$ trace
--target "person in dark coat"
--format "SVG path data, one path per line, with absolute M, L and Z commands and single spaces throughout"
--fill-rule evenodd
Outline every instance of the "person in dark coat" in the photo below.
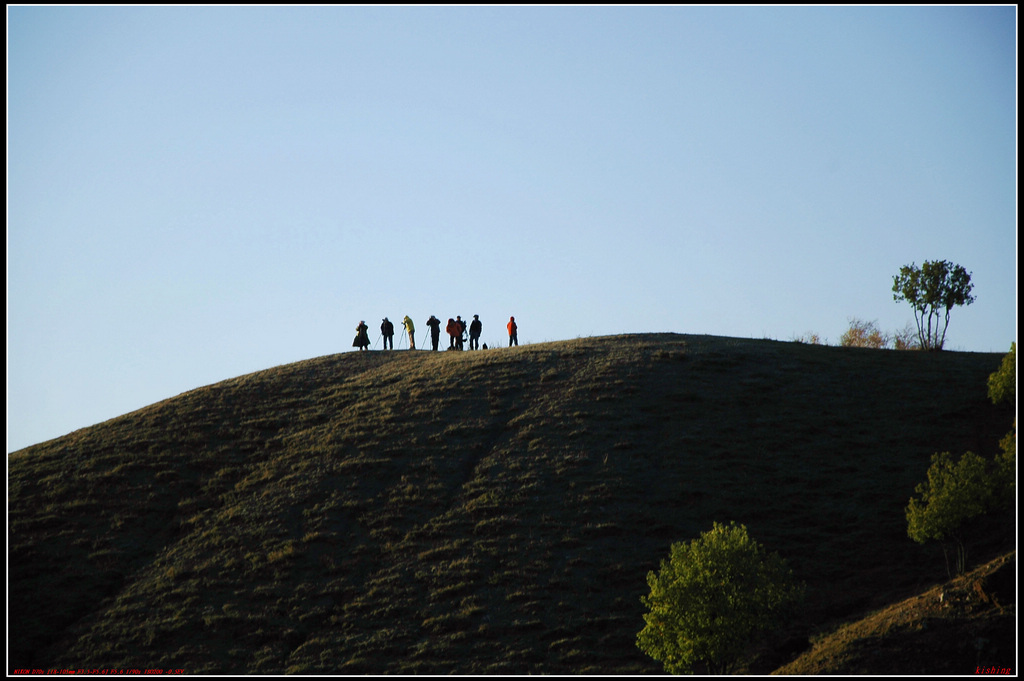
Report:
M 458 350 L 463 350 L 464 348 L 465 335 L 467 327 L 466 322 L 460 318 L 462 316 L 456 316 L 456 324 L 458 329 L 458 333 L 456 343 Z
M 357 334 L 353 342 L 353 347 L 358 347 L 361 351 L 369 349 L 368 327 L 365 323 L 365 321 L 361 321 L 357 327 Z
M 384 342 L 383 349 L 393 349 L 394 324 L 386 317 L 382 320 L 381 331 Z
M 430 330 L 433 351 L 437 351 L 439 344 L 440 328 L 441 322 L 432 314 L 430 318 L 426 323 Z
M 482 324 L 479 319 L 479 315 L 474 315 L 473 320 L 469 326 L 469 332 L 470 350 L 479 349 L 479 340 L 482 330 Z

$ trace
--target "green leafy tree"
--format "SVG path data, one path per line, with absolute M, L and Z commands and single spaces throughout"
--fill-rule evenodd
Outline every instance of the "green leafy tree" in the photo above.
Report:
M 948 452 L 933 455 L 927 481 L 914 488 L 920 498 L 911 498 L 906 510 L 909 537 L 920 543 L 936 540 L 941 542 L 949 573 L 950 548 L 954 549 L 956 572 L 961 575 L 966 569 L 967 550 L 966 545 L 967 521 L 983 514 L 1008 508 L 1013 509 L 1016 498 L 1015 491 L 1016 421 L 1012 430 L 1000 443 L 1001 452 L 991 462 L 971 452 L 967 452 L 956 463 Z M 997 371 L 988 377 L 989 395 L 994 404 L 1015 400 L 1015 341 Z
M 784 560 L 775 553 L 769 553 L 749 536 L 744 525 L 714 523 L 713 528 L 690 542 L 673 544 L 668 561 L 662 560 L 659 573 L 650 572 L 646 578 L 651 593 L 640 600 L 650 610 L 644 617 L 646 625 L 637 635 L 637 646 L 653 658 L 662 662 L 669 673 L 692 673 L 694 665 L 705 665 L 710 673 L 727 673 L 733 669 L 755 636 L 780 624 L 802 597 L 804 588 L 795 581 Z
M 967 552 L 965 540 L 965 522 L 996 507 L 998 482 L 985 459 L 968 451 L 956 462 L 948 452 L 934 454 L 927 475 L 927 481 L 918 485 L 914 490 L 921 496 L 911 498 L 906 509 L 909 537 L 920 544 L 933 539 L 941 542 L 949 573 L 950 549 L 954 550 L 956 573 L 962 575 L 966 568 Z
M 1003 506 L 1012 507 L 1015 501 L 1015 489 L 1016 421 L 1014 421 L 1013 429 L 1000 443 L 1001 452 L 996 458 L 997 496 Z M 988 377 L 988 394 L 993 403 L 997 405 L 1006 402 L 1015 402 L 1016 373 L 1015 352 L 1016 345 L 1014 341 L 1009 351 L 1004 357 L 998 370 Z
M 1001 452 L 996 458 L 995 464 L 996 490 L 996 503 L 1001 507 L 1013 509 L 1016 500 L 1015 489 L 1016 472 L 1015 467 L 1016 443 L 1016 420 L 1013 430 L 1000 441 Z
M 1015 359 L 1015 342 L 1012 342 L 1010 351 L 1004 357 L 998 370 L 990 375 L 988 379 L 988 394 L 994 405 L 1007 401 L 1015 401 L 1016 370 Z
M 952 307 L 973 304 L 971 276 L 963 267 L 944 261 L 925 261 L 919 270 L 915 265 L 901 267 L 899 274 L 894 277 L 893 289 L 895 302 L 905 300 L 910 303 L 914 311 L 921 348 L 927 350 L 942 350 Z

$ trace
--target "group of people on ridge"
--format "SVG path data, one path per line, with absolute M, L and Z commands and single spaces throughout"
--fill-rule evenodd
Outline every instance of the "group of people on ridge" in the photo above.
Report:
M 479 319 L 479 315 L 473 315 L 473 321 L 468 325 L 459 315 L 454 319 L 449 319 L 445 329 L 450 338 L 449 350 L 463 350 L 467 328 L 469 333 L 469 345 L 471 350 L 480 349 L 479 340 L 482 330 L 482 324 Z M 356 328 L 357 334 L 352 345 L 361 351 L 369 349 L 370 343 L 368 333 L 368 327 L 363 320 Z M 394 324 L 385 316 L 380 327 L 385 349 L 393 349 Z M 432 349 L 438 351 L 440 335 L 441 321 L 432 314 L 425 324 L 430 328 Z M 415 328 L 412 320 L 407 314 L 401 322 L 409 339 L 409 350 L 415 350 Z M 518 346 L 517 327 L 514 317 L 510 317 L 507 327 L 509 338 L 509 346 Z

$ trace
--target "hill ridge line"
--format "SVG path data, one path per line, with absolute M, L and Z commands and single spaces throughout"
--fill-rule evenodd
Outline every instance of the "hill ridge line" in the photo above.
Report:
M 141 665 L 201 673 L 648 673 L 660 670 L 635 647 L 646 575 L 664 558 L 671 543 L 696 537 L 715 521 L 745 523 L 756 540 L 787 558 L 809 586 L 808 610 L 781 636 L 790 638 L 904 598 L 945 570 L 940 556 L 907 540 L 903 508 L 935 450 L 993 452 L 1014 415 L 987 402 L 985 380 L 1002 358 L 997 355 L 856 350 L 763 340 L 671 334 L 629 334 L 470 352 L 395 351 L 328 355 L 274 367 L 189 391 L 109 421 L 9 455 L 9 495 L 11 663 L 17 667 L 134 668 Z M 783 662 L 772 644 L 748 666 L 755 673 L 770 671 Z M 994 531 L 978 554 L 999 548 L 1001 535 Z

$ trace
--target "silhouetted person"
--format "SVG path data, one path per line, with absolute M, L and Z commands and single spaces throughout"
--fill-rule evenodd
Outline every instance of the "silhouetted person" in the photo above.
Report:
M 507 325 L 507 329 L 509 334 L 509 347 L 512 347 L 513 345 L 518 346 L 517 331 L 517 325 L 513 315 L 510 319 Z
M 381 331 L 384 342 L 383 349 L 393 349 L 394 324 L 386 317 L 382 320 Z
M 465 335 L 467 326 L 465 321 L 461 319 L 461 316 L 457 316 L 456 323 L 458 330 L 457 340 L 456 343 L 458 350 L 463 350 L 464 348 Z
M 408 335 L 409 339 L 409 350 L 415 350 L 415 345 L 414 336 L 415 328 L 412 320 L 407 314 L 403 320 L 403 324 Z
M 473 320 L 470 324 L 469 329 L 470 350 L 479 350 L 479 340 L 482 330 L 482 324 L 479 320 L 479 316 L 475 314 Z
M 357 334 L 353 342 L 353 347 L 358 347 L 361 351 L 369 349 L 368 328 L 364 321 L 361 321 L 357 327 Z
M 437 351 L 439 344 L 440 328 L 441 322 L 432 314 L 430 318 L 426 323 L 430 330 L 433 351 Z

